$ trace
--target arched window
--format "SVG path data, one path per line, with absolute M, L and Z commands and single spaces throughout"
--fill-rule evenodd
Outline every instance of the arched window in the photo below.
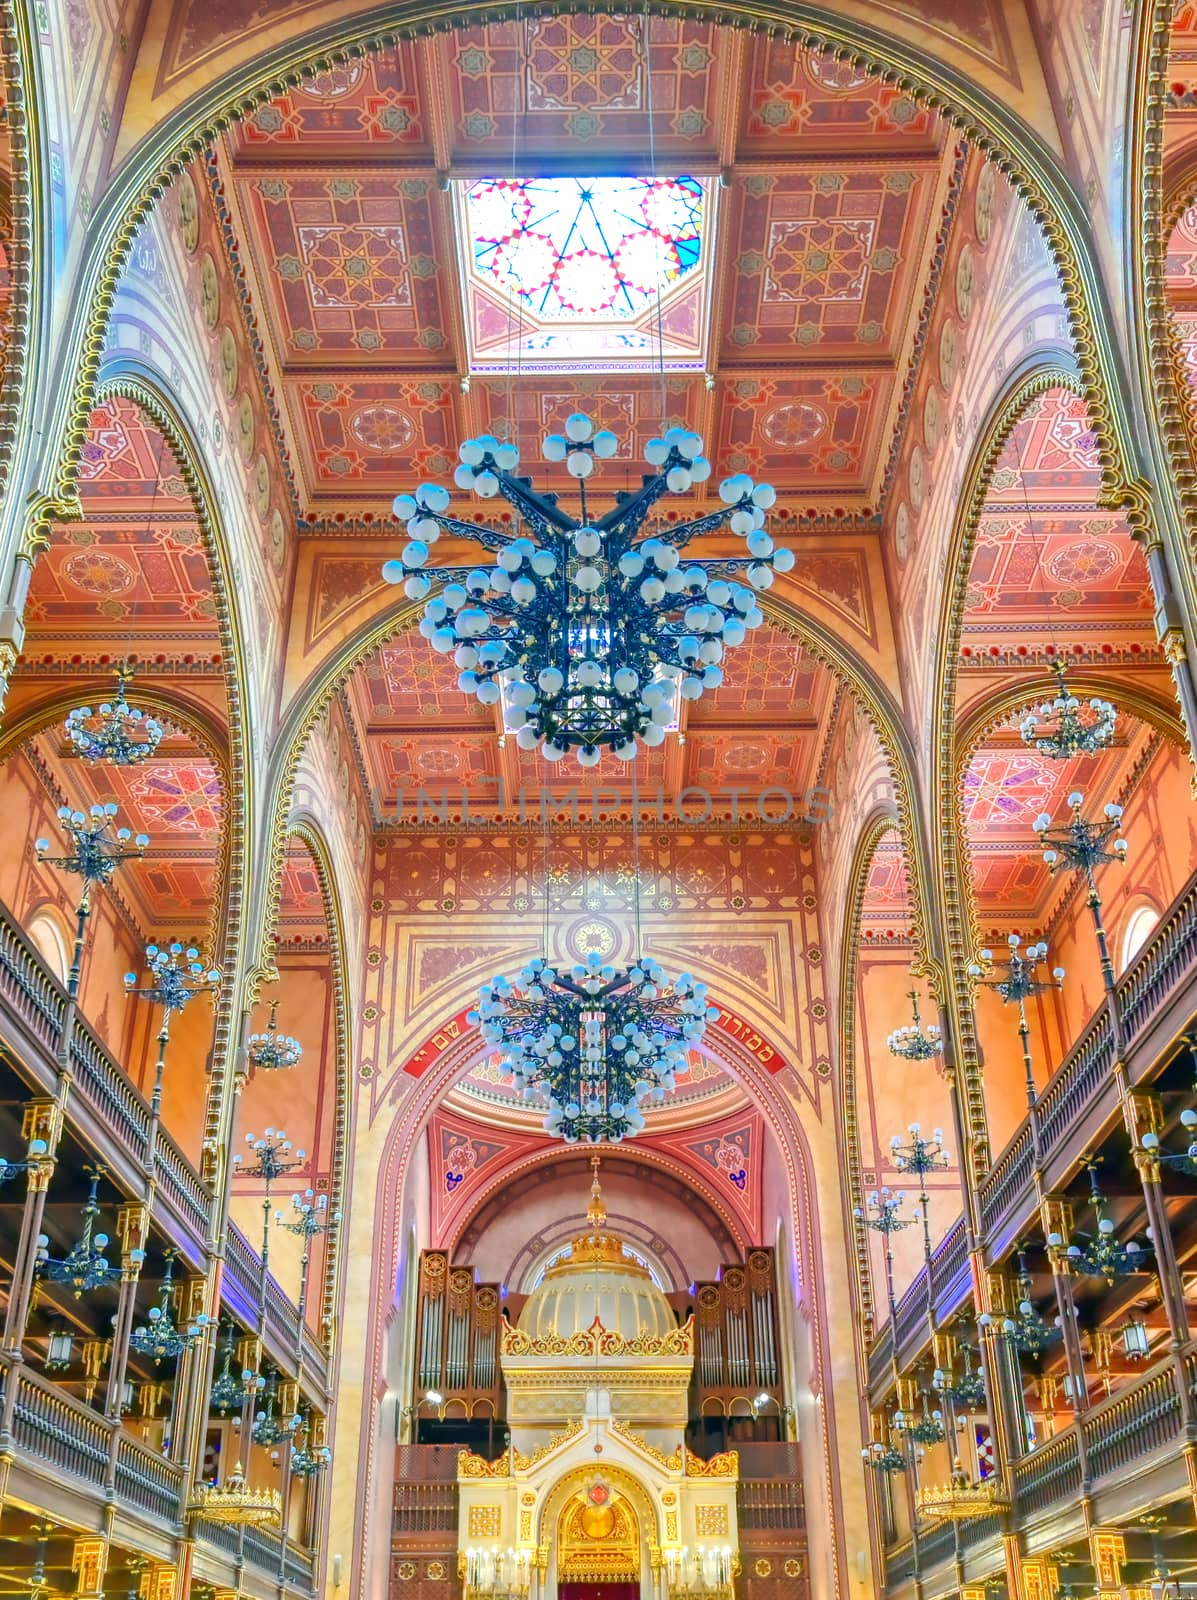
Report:
M 68 938 L 56 916 L 49 909 L 43 909 L 34 914 L 27 924 L 26 931 L 29 938 L 55 976 L 63 983 L 67 982 L 70 954 Z
M 534 1268 L 525 1281 L 524 1293 L 530 1293 L 539 1286 L 548 1270 L 557 1265 L 570 1253 L 572 1245 L 564 1245 L 551 1252 L 545 1259 Z M 654 1284 L 664 1292 L 668 1292 L 656 1265 L 638 1250 L 624 1242 L 623 1247 L 625 1254 L 647 1271 Z
M 1139 906 L 1132 912 L 1123 929 L 1121 950 L 1120 971 L 1125 971 L 1135 957 L 1139 953 L 1158 924 L 1159 914 L 1152 906 L 1144 904 Z

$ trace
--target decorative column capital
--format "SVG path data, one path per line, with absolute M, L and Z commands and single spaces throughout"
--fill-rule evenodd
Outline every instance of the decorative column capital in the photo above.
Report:
M 136 1201 L 123 1204 L 118 1208 L 116 1219 L 117 1233 L 121 1243 L 124 1272 L 132 1276 L 140 1266 L 148 1236 L 149 1224 L 149 1208 L 144 1202 Z
M 98 1600 L 102 1600 L 108 1557 L 108 1545 L 103 1537 L 87 1536 L 76 1539 L 72 1547 L 71 1570 L 76 1576 L 76 1597 L 94 1597 Z
M 1046 1196 L 1041 1200 L 1041 1221 L 1047 1245 L 1047 1254 L 1053 1275 L 1066 1274 L 1070 1271 L 1066 1247 L 1074 1229 L 1074 1214 L 1071 1202 L 1061 1197 Z

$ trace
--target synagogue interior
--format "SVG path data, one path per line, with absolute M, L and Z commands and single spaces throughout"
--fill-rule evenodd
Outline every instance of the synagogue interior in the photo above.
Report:
M 1197 1595 L 1197 3 L 1163 0 L 566 0 L 2 0 L 0 56 L 0 1600 L 1190 1600 Z

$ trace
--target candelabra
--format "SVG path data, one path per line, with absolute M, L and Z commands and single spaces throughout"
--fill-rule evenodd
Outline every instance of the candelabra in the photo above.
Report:
M 1076 790 L 1067 799 L 1072 815 L 1067 822 L 1053 827 L 1049 813 L 1041 813 L 1034 821 L 1033 828 L 1044 847 L 1043 858 L 1052 874 L 1063 867 L 1083 874 L 1088 890 L 1088 901 L 1097 937 L 1104 985 L 1110 998 L 1115 1042 L 1121 1054 L 1121 1033 L 1117 1007 L 1113 1003 L 1115 992 L 1114 970 L 1101 911 L 1101 901 L 1094 872 L 1098 865 L 1126 860 L 1128 846 L 1120 831 L 1123 808 L 1112 801 L 1103 808 L 1103 821 L 1088 820 L 1082 816 L 1083 794 Z
M 197 994 L 214 992 L 222 976 L 217 968 L 205 968 L 196 947 L 174 942 L 165 948 L 153 943 L 146 947 L 145 960 L 149 980 L 146 986 L 138 987 L 137 973 L 130 971 L 125 974 L 126 991 L 162 1007 L 162 1022 L 157 1038 L 158 1050 L 151 1107 L 155 1120 L 160 1113 L 163 1077 L 171 1016 L 184 1009 Z
M 1175 1167 L 1190 1176 L 1197 1176 L 1197 1110 L 1186 1108 L 1180 1115 L 1179 1122 L 1188 1134 L 1190 1142 L 1184 1151 L 1170 1152 L 1163 1149 L 1159 1135 L 1153 1130 L 1146 1131 L 1141 1135 L 1140 1144 L 1155 1163 Z
M 923 1024 L 920 1013 L 918 991 L 913 988 L 907 993 L 912 1003 L 913 1021 L 894 1030 L 889 1036 L 888 1045 L 893 1054 L 909 1061 L 921 1061 L 931 1059 L 942 1052 L 943 1046 L 942 1031 L 937 1024 Z
M 116 692 L 111 701 L 101 702 L 96 710 L 89 706 L 74 707 L 66 716 L 65 732 L 76 753 L 89 765 L 104 762 L 118 766 L 133 766 L 145 761 L 155 753 L 164 733 L 162 725 L 138 707 L 130 706 L 127 693 L 134 676 L 134 670 L 126 665 L 117 671 Z
M 1045 1321 L 1038 1312 L 1031 1298 L 1032 1286 L 1024 1255 L 1020 1250 L 1018 1258 L 1019 1272 L 1016 1287 L 1018 1298 L 1015 1315 L 1004 1317 L 1000 1330 L 1015 1350 L 1037 1357 L 1062 1334 L 1061 1328 Z
M 731 1546 L 713 1546 L 699 1545 L 693 1550 L 684 1545 L 668 1547 L 662 1552 L 665 1569 L 667 1591 L 672 1595 L 730 1594 L 737 1567 L 736 1555 Z
M 1002 976 L 986 976 L 997 970 L 992 951 L 984 949 L 979 952 L 981 962 L 971 964 L 968 970 L 972 978 L 997 992 L 1005 1003 L 1017 1005 L 1018 1027 L 1023 1059 L 1028 1107 L 1034 1107 L 1036 1095 L 1026 1002 L 1053 987 L 1061 988 L 1066 971 L 1060 966 L 1053 968 L 1050 981 L 1040 976 L 1039 970 L 1047 955 L 1047 942 L 1034 943 L 1022 950 L 1020 936 L 1012 933 L 1008 938 L 1009 953 Z
M 331 1448 L 317 1437 L 317 1427 L 309 1413 L 305 1411 L 300 1413 L 300 1419 L 290 1453 L 289 1462 L 291 1473 L 303 1479 L 313 1479 L 330 1466 L 332 1457 Z
M 909 1465 L 905 1452 L 898 1449 L 891 1440 L 882 1441 L 875 1440 L 861 1450 L 862 1459 L 877 1472 L 887 1474 L 906 1473 Z
M 665 493 L 684 493 L 711 474 L 699 435 L 675 427 L 648 443 L 644 454 L 656 473 L 591 521 L 585 486 L 597 460 L 615 455 L 619 441 L 579 412 L 567 419 L 564 436 L 549 436 L 543 446 L 546 461 L 563 462 L 581 492 L 580 521 L 515 473 L 519 450 L 488 435 L 463 442 L 454 482 L 488 500 L 500 494 L 513 507 L 512 527 L 468 522 L 448 516 L 450 492 L 430 483 L 395 498 L 394 513 L 407 527 L 408 543 L 382 573 L 414 599 L 428 599 L 435 581 L 444 586 L 427 604 L 419 630 L 437 652 L 454 655 L 461 688 L 487 706 L 505 701 L 505 719 L 521 749 L 541 748 L 546 759 L 558 760 L 573 747 L 582 766 L 595 766 L 605 746 L 623 760 L 634 758 L 639 742 L 659 746 L 674 715 L 675 694 L 692 701 L 721 683 L 723 653 L 764 620 L 754 594 L 794 565 L 793 551 L 776 548 L 764 525 L 777 496 L 772 487 L 738 473 L 719 484 L 720 507 L 688 521 L 660 525 L 652 537 L 641 537 L 649 514 Z M 481 546 L 496 555 L 494 568 L 428 567 L 430 549 L 442 532 Z M 710 560 L 680 554 L 694 538 L 726 527 L 746 541 L 745 554 Z M 747 584 L 729 581 L 743 571 Z
M 262 1404 L 255 1414 L 252 1429 L 252 1438 L 255 1443 L 265 1448 L 293 1437 L 299 1428 L 302 1418 L 298 1411 L 287 1415 L 275 1414 L 278 1401 L 278 1384 L 276 1375 L 272 1373 L 266 1382 Z
M 1124 1276 L 1149 1271 L 1150 1244 L 1141 1245 L 1133 1239 L 1123 1244 L 1116 1237 L 1115 1223 L 1105 1215 L 1105 1202 L 1098 1185 L 1095 1166 L 1089 1165 L 1090 1195 L 1096 1217 L 1096 1229 L 1092 1235 L 1080 1234 L 1088 1242 L 1082 1245 L 1065 1241 L 1059 1233 L 1049 1233 L 1047 1241 L 1050 1248 L 1057 1249 L 1063 1247 L 1065 1258 L 1072 1269 L 1087 1276 L 1100 1277 L 1111 1285 Z
M 88 1195 L 82 1213 L 84 1226 L 80 1237 L 63 1258 L 54 1258 L 49 1253 L 49 1238 L 44 1234 L 39 1235 L 37 1243 L 36 1268 L 38 1275 L 48 1281 L 69 1286 L 77 1300 L 82 1294 L 116 1282 L 120 1278 L 121 1268 L 109 1262 L 105 1253 L 109 1241 L 108 1234 L 94 1231 L 100 1209 L 97 1196 L 99 1184 L 106 1171 L 100 1166 L 85 1168 L 89 1180 Z
M 986 1388 L 983 1368 L 978 1360 L 975 1370 L 972 1364 L 972 1347 L 963 1339 L 959 1341 L 962 1358 L 962 1371 L 958 1376 L 951 1368 L 934 1370 L 932 1379 L 933 1387 L 946 1398 L 966 1411 L 977 1411 L 986 1404 Z
M 855 1207 L 853 1214 L 858 1223 L 880 1234 L 883 1238 L 888 1302 L 891 1324 L 896 1336 L 896 1302 L 893 1266 L 892 1235 L 913 1224 L 913 1219 L 902 1219 L 900 1212 L 904 1197 L 901 1193 L 894 1193 L 886 1186 L 879 1191 L 873 1191 L 868 1195 L 865 1208 Z
M 930 1261 L 931 1249 L 929 1222 L 929 1196 L 927 1191 L 926 1178 L 930 1173 L 947 1169 L 950 1165 L 950 1156 L 943 1144 L 942 1130 L 935 1129 L 930 1140 L 923 1137 L 919 1123 L 909 1124 L 910 1143 L 903 1146 L 900 1135 L 894 1135 L 890 1141 L 891 1157 L 898 1172 L 915 1175 L 919 1179 L 920 1191 L 918 1197 L 921 1208 L 925 1260 Z
M 464 1553 L 463 1570 L 459 1569 L 467 1593 L 493 1595 L 523 1593 L 530 1587 L 532 1560 L 532 1552 L 526 1549 L 508 1549 L 504 1552 L 497 1545 L 492 1547 L 469 1547 Z
M 213 1383 L 209 1399 L 210 1409 L 224 1418 L 242 1410 L 246 1396 L 244 1376 L 235 1376 L 232 1367 L 235 1351 L 235 1332 L 233 1324 L 229 1323 L 226 1327 L 225 1338 L 221 1348 L 221 1369 Z
M 1057 690 L 1053 700 L 1029 711 L 1020 724 L 1020 732 L 1023 742 L 1053 759 L 1066 760 L 1081 754 L 1094 754 L 1108 746 L 1113 739 L 1117 718 L 1116 708 L 1108 701 L 1094 696 L 1084 703 L 1069 691 L 1067 683 L 1067 668 L 1063 659 L 1057 656 L 1049 664 L 1057 679 Z
M 40 860 L 83 881 L 76 912 L 76 931 L 67 992 L 74 998 L 78 992 L 87 921 L 90 914 L 92 885 L 109 883 L 118 866 L 124 862 L 141 856 L 150 843 L 146 834 L 133 835 L 130 829 L 114 825 L 119 808 L 113 803 L 93 805 L 87 813 L 64 806 L 59 808 L 57 814 L 69 844 L 67 854 L 51 855 L 49 840 L 40 837 L 35 843 L 35 852 Z
M 301 1259 L 300 1288 L 297 1310 L 299 1326 L 302 1330 L 306 1309 L 308 1277 L 313 1240 L 335 1229 L 342 1219 L 339 1211 L 329 1212 L 327 1195 L 316 1195 L 310 1186 L 301 1194 L 292 1194 L 292 1221 L 285 1221 L 282 1212 L 275 1212 L 275 1223 L 303 1240 Z
M 247 1133 L 244 1138 L 254 1153 L 254 1165 L 244 1167 L 240 1155 L 233 1157 L 234 1172 L 263 1181 L 264 1186 L 262 1246 L 261 1251 L 260 1314 L 264 1315 L 266 1282 L 269 1262 L 271 1194 L 273 1184 L 290 1172 L 302 1166 L 306 1159 L 306 1152 L 300 1148 L 291 1157 L 292 1145 L 284 1130 L 267 1127 L 262 1137 Z
M 277 1021 L 278 1001 L 271 1003 L 269 1023 L 265 1031 L 251 1034 L 248 1043 L 248 1054 L 251 1064 L 262 1070 L 275 1070 L 288 1069 L 296 1065 L 302 1055 L 302 1045 L 292 1036 L 279 1034 Z
M 162 1361 L 176 1359 L 199 1339 L 209 1320 L 206 1314 L 197 1315 L 185 1329 L 175 1323 L 172 1310 L 173 1290 L 173 1269 L 177 1252 L 171 1251 L 166 1254 L 163 1281 L 160 1288 L 159 1303 L 148 1310 L 146 1325 L 133 1330 L 130 1336 L 130 1348 L 159 1365 Z

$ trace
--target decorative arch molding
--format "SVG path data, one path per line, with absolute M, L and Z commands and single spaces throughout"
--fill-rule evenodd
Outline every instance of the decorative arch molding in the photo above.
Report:
M 536 1190 L 546 1167 L 568 1170 L 571 1176 L 576 1168 L 582 1196 L 589 1186 L 589 1154 L 575 1152 L 573 1148 L 554 1145 L 533 1150 L 495 1175 L 476 1197 L 473 1209 L 456 1223 L 446 1247 L 452 1256 L 467 1245 L 467 1241 L 479 1237 L 509 1198 L 516 1198 Z M 625 1151 L 605 1152 L 602 1169 L 618 1173 L 624 1164 L 649 1167 L 674 1178 L 703 1209 L 705 1226 L 717 1242 L 725 1242 L 739 1255 L 745 1254 L 754 1244 L 745 1234 L 742 1225 L 694 1169 L 674 1158 L 637 1140 Z M 538 1251 L 530 1252 L 526 1264 L 530 1266 Z
M 231 798 L 230 761 L 227 732 L 205 703 L 164 691 L 159 685 L 138 682 L 136 701 L 189 734 L 213 763 L 220 779 L 223 803 L 228 809 Z M 18 718 L 6 718 L 0 733 L 0 762 L 8 758 L 23 744 L 56 723 L 64 722 L 66 713 L 94 689 L 103 691 L 111 686 L 111 674 L 104 678 L 92 670 L 67 684 L 55 684 L 53 693 L 23 707 Z M 232 855 L 231 828 L 227 821 L 221 829 L 215 888 L 208 926 L 209 948 L 224 950 L 220 931 L 225 925 L 224 899 L 231 875 Z
M 625 1465 L 605 1462 L 602 1473 L 624 1494 L 637 1518 L 642 1572 L 647 1563 L 647 1543 L 664 1544 L 664 1531 L 651 1495 L 637 1477 Z M 552 1487 L 545 1496 L 539 1513 L 538 1543 L 549 1545 L 559 1555 L 558 1528 L 570 1498 L 593 1478 L 594 1464 L 570 1469 Z
M 861 20 L 779 0 L 739 0 L 714 14 L 739 26 L 777 33 L 795 44 L 828 50 L 901 89 L 916 102 L 944 113 L 960 132 L 999 164 L 1043 228 L 1076 339 L 1085 394 L 1100 443 L 1103 476 L 1111 493 L 1129 483 L 1134 447 L 1132 424 L 1115 382 L 1119 364 L 1106 331 L 1105 303 L 1088 216 L 1081 197 L 1046 142 L 1004 104 L 1002 98 L 926 52 Z M 459 26 L 467 15 L 472 24 L 507 17 L 506 0 L 487 0 L 466 10 L 458 0 L 440 0 L 431 8 L 421 0 L 401 0 L 382 17 L 350 16 L 263 53 L 247 73 L 245 63 L 191 98 L 141 141 L 91 215 L 92 235 L 75 294 L 92 309 L 60 366 L 77 374 L 71 394 L 63 395 L 54 427 L 63 433 L 52 497 L 67 503 L 73 497 L 78 432 L 89 408 L 95 368 L 120 274 L 137 228 L 186 163 L 233 122 L 314 70 L 325 70 L 412 35 Z M 664 15 L 706 15 L 706 0 L 652 0 L 651 12 Z M 576 8 L 576 0 L 558 0 L 550 9 L 565 12 Z
M 346 932 L 336 884 L 331 852 L 322 829 L 313 818 L 301 813 L 289 821 L 286 838 L 300 840 L 308 850 L 317 875 L 330 937 L 334 1008 L 335 1050 L 335 1117 L 329 1200 L 329 1213 L 340 1218 L 346 1214 L 351 1178 L 350 1154 L 353 1117 L 353 1030 L 348 1001 Z M 343 1256 L 347 1233 L 337 1221 L 327 1237 L 320 1323 L 326 1334 L 336 1327 L 343 1289 Z
M 374 1375 L 383 1370 L 387 1316 L 393 1300 L 402 1245 L 399 1204 L 413 1156 L 433 1110 L 461 1069 L 459 1053 L 448 1051 L 414 1083 L 413 1090 L 397 1112 L 380 1151 L 374 1190 L 372 1273 L 363 1352 L 363 1413 L 359 1426 L 358 1482 L 377 1482 L 379 1438 L 374 1422 L 378 1397 L 372 1388 Z M 767 1073 L 754 1081 L 754 1099 L 772 1138 L 785 1176 L 799 1292 L 806 1305 L 811 1342 L 813 1383 L 816 1393 L 831 1391 L 835 1381 L 825 1304 L 817 1297 L 816 1286 L 836 1279 L 825 1263 L 811 1145 L 794 1099 Z M 834 1595 L 846 1595 L 847 1577 L 835 1406 L 822 1405 L 822 1448 L 817 1465 L 831 1522 L 830 1555 Z M 358 1497 L 355 1513 L 355 1550 L 358 1563 L 368 1558 L 369 1510 L 365 1496 Z
M 46 129 L 39 92 L 39 48 L 33 29 L 33 13 L 21 5 L 7 5 L 0 9 L 0 62 L 12 174 L 11 193 L 7 196 L 6 213 L 10 226 L 8 243 L 11 332 L 0 377 L 0 492 L 6 487 L 20 440 L 19 420 L 27 373 L 37 367 L 44 345 L 47 319 L 40 314 L 53 273 L 47 269 L 53 243 L 47 180 L 49 172 L 48 153 L 41 142 L 31 146 L 30 133 Z
M 1022 682 L 1009 685 L 973 704 L 957 724 L 955 737 L 957 789 L 962 780 L 964 769 L 985 739 L 1004 724 L 1010 723 L 1057 691 L 1057 681 L 1045 672 L 1028 672 Z M 1143 686 L 1119 678 L 1117 689 L 1118 710 L 1128 712 L 1138 720 L 1147 724 L 1180 749 L 1187 750 L 1185 731 L 1174 704 L 1169 705 L 1161 695 Z M 1111 695 L 1111 680 L 1098 669 L 1079 666 L 1068 668 L 1069 688 L 1077 694 L 1107 696 Z
M 893 696 L 872 670 L 825 625 L 803 615 L 770 591 L 760 594 L 761 606 L 771 624 L 795 641 L 851 691 L 868 713 L 891 771 L 898 807 L 899 825 L 910 876 L 916 952 L 934 949 L 924 826 L 916 814 L 920 791 L 914 777 L 918 759 Z M 297 691 L 281 725 L 267 784 L 274 808 L 268 831 L 264 905 L 260 922 L 259 966 L 268 964 L 268 930 L 276 925 L 282 865 L 283 820 L 291 801 L 299 765 L 312 729 L 353 672 L 382 646 L 416 624 L 420 606 L 406 602 L 384 616 L 370 621 L 340 643 L 333 655 Z
M 139 366 L 123 362 L 113 367 L 96 386 L 94 404 L 117 395 L 139 406 L 161 431 L 171 449 L 196 513 L 211 581 L 223 662 L 228 718 L 226 771 L 230 803 L 226 828 L 225 932 L 219 964 L 230 981 L 222 984 L 217 1005 L 203 1144 L 202 1175 L 211 1184 L 220 1178 L 234 1102 L 230 1069 L 234 1047 L 232 1020 L 245 941 L 245 889 L 254 861 L 255 778 L 247 751 L 249 698 L 243 637 L 228 541 L 203 451 L 186 413 L 157 377 Z
M 955 1044 L 955 1065 L 974 1189 L 988 1170 L 991 1158 L 980 1058 L 968 981 L 966 939 L 976 920 L 970 878 L 963 864 L 955 781 L 955 707 L 967 586 L 979 523 L 992 473 L 1011 433 L 1028 404 L 1050 389 L 1063 387 L 1085 398 L 1085 387 L 1075 365 L 1039 356 L 1009 375 L 979 435 L 963 483 L 947 552 L 946 579 L 940 608 L 936 660 L 931 680 L 937 687 L 930 723 L 932 840 L 930 880 L 936 885 L 936 920 L 943 932 L 947 972 L 936 993 Z
M 857 1105 L 856 1067 L 857 1063 L 856 993 L 864 899 L 873 858 L 881 840 L 890 832 L 900 832 L 897 816 L 891 806 L 876 808 L 862 825 L 850 868 L 850 893 L 844 927 L 838 1002 L 840 1053 L 838 1080 L 839 1140 L 845 1178 L 845 1231 L 852 1240 L 855 1294 L 866 1348 L 876 1324 L 876 1310 L 866 1232 L 854 1222 L 854 1212 L 865 1205 Z
M 1185 601 L 1181 612 L 1191 625 L 1197 606 L 1197 400 L 1187 380 L 1178 329 L 1169 307 L 1166 270 L 1167 242 L 1179 210 L 1174 210 L 1178 188 L 1185 180 L 1186 151 L 1180 153 L 1170 175 L 1165 166 L 1164 136 L 1171 23 L 1174 9 L 1169 0 L 1152 0 L 1143 10 L 1133 64 L 1132 94 L 1126 124 L 1126 187 L 1129 236 L 1121 256 L 1129 279 L 1129 320 L 1132 331 L 1142 329 L 1145 336 L 1134 339 L 1133 355 L 1149 423 L 1147 443 L 1150 458 L 1142 467 L 1148 481 L 1128 486 L 1134 524 L 1146 541 L 1161 543 L 1168 574 Z M 1164 498 L 1163 512 L 1176 511 L 1179 539 L 1174 541 L 1171 528 L 1152 528 L 1152 484 Z M 1177 671 L 1192 672 L 1182 619 L 1168 629 L 1179 652 Z

